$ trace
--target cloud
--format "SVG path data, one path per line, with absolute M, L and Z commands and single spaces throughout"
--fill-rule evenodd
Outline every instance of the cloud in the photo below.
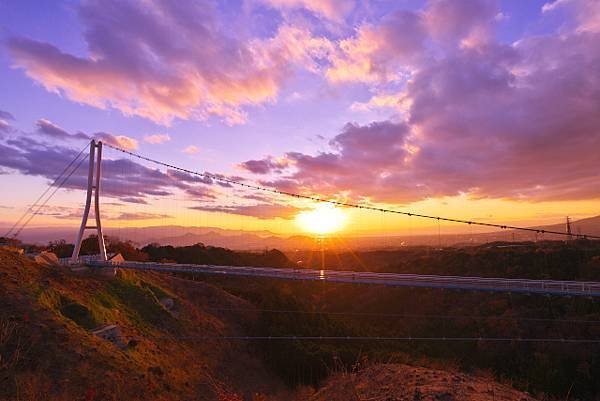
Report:
M 347 124 L 341 132 L 329 142 L 333 151 L 320 153 L 314 156 L 295 152 L 286 153 L 285 157 L 293 162 L 295 171 L 291 174 L 272 181 L 264 181 L 263 184 L 275 186 L 279 190 L 305 192 L 333 196 L 342 192 L 355 197 L 368 196 L 405 201 L 423 195 L 422 187 L 413 187 L 410 178 L 403 183 L 399 181 L 392 187 L 388 186 L 391 180 L 400 176 L 410 177 L 408 166 L 412 155 L 410 140 L 411 131 L 407 124 L 384 121 L 362 126 L 355 124 Z
M 194 175 L 178 170 L 172 169 L 167 170 L 167 174 L 175 180 L 179 182 L 194 184 L 200 183 L 205 184 L 212 184 L 213 180 L 208 176 L 202 175 L 203 176 L 198 175 Z
M 214 184 L 212 180 L 172 170 L 163 171 L 145 166 L 128 159 L 116 159 L 104 158 L 102 167 L 103 175 L 103 181 L 102 192 L 103 196 L 113 197 L 127 203 L 146 204 L 148 198 L 172 195 L 174 190 L 180 190 L 195 198 L 214 199 L 215 195 L 211 189 L 205 186 Z M 58 144 L 52 146 L 39 142 L 32 138 L 22 136 L 0 142 L 0 167 L 12 170 L 25 175 L 38 176 L 54 181 L 70 160 L 74 159 L 78 152 L 68 147 Z M 64 184 L 63 188 L 82 190 L 87 187 L 87 164 L 83 158 L 84 163 L 76 163 L 77 169 Z
M 75 134 L 71 134 L 66 131 L 62 128 L 50 121 L 46 119 L 40 119 L 36 121 L 37 132 L 43 135 L 50 137 L 54 139 L 62 140 L 69 139 L 84 139 L 88 141 L 89 137 L 83 133 L 79 132 Z
M 348 194 L 353 197 L 396 203 L 410 202 L 428 198 L 464 194 L 474 197 L 502 198 L 533 201 L 594 199 L 599 197 L 600 179 L 597 170 L 600 163 L 600 117 L 596 107 L 600 102 L 600 81 L 597 77 L 600 63 L 600 32 L 590 29 L 591 23 L 578 21 L 572 29 L 536 36 L 525 36 L 513 44 L 503 44 L 488 36 L 484 40 L 465 43 L 476 32 L 480 32 L 495 12 L 486 1 L 471 11 L 478 17 L 460 14 L 446 7 L 462 7 L 462 2 L 432 2 L 440 8 L 423 10 L 420 19 L 430 12 L 448 15 L 457 21 L 466 18 L 461 27 L 441 26 L 435 35 L 447 34 L 446 50 L 436 48 L 422 49 L 425 55 L 412 65 L 405 82 L 396 93 L 381 93 L 377 86 L 372 86 L 375 95 L 368 103 L 354 106 L 360 108 L 394 105 L 393 96 L 402 106 L 392 120 L 363 125 L 349 124 L 331 141 L 329 150 L 315 154 L 290 152 L 283 155 L 293 167 L 262 182 L 280 189 L 327 195 Z M 361 80 L 368 83 L 392 76 L 404 67 L 386 63 L 384 69 L 367 68 Z M 258 161 L 246 161 L 259 172 L 273 173 L 268 161 L 276 157 L 272 156 Z M 589 6 L 591 16 L 597 3 L 571 1 L 579 7 Z M 382 32 L 377 26 L 372 32 Z M 376 52 L 366 52 L 371 58 Z M 365 43 L 358 34 L 360 45 Z
M 74 220 L 81 219 L 83 212 L 83 208 L 75 207 L 68 207 L 52 205 L 46 205 L 42 208 L 34 207 L 30 210 L 34 211 L 36 216 L 42 215 L 43 216 L 53 217 L 61 220 L 65 219 Z
M 392 12 L 378 21 L 364 18 L 347 38 L 338 32 L 339 40 L 316 36 L 309 23 L 294 26 L 286 19 L 266 37 L 232 39 L 222 32 L 215 9 L 186 3 L 146 2 L 145 8 L 138 2 L 85 2 L 80 11 L 88 53 L 84 56 L 69 54 L 52 45 L 23 38 L 11 38 L 8 45 L 16 65 L 51 90 L 61 92 L 72 99 L 100 107 L 113 107 L 166 124 L 174 118 L 204 119 L 214 115 L 233 123 L 245 122 L 247 107 L 274 101 L 283 82 L 299 68 L 324 78 L 329 83 L 359 85 L 359 91 L 372 94 L 368 101 L 352 103 L 351 110 L 384 109 L 395 114 L 389 119 L 368 124 L 351 123 L 343 127 L 324 151 L 314 154 L 291 152 L 245 161 L 238 167 L 263 177 L 263 182 L 280 189 L 331 195 L 343 194 L 393 202 L 408 202 L 431 197 L 465 194 L 469 196 L 537 200 L 598 198 L 600 149 L 600 83 L 598 69 L 600 62 L 600 2 L 589 0 L 557 0 L 543 5 L 543 13 L 566 11 L 558 31 L 524 35 L 513 43 L 501 43 L 494 34 L 501 18 L 496 0 L 431 0 L 420 10 Z M 136 168 L 113 160 L 115 172 L 124 188 L 112 193 L 135 202 L 178 189 L 203 196 L 203 185 L 217 184 L 226 187 L 231 184 L 170 172 L 162 173 L 143 167 L 131 177 L 117 174 L 119 167 Z M 0 147 L 0 166 L 43 176 L 34 161 L 56 158 L 33 143 L 23 148 L 8 142 Z M 299 0 L 281 0 L 273 6 L 283 10 L 302 8 L 323 15 L 336 13 L 316 9 L 325 5 Z M 43 135 L 59 137 L 63 129 L 49 122 Z
M 562 5 L 564 5 L 570 2 L 569 0 L 554 0 L 554 1 L 546 3 L 542 6 L 542 12 L 546 13 L 547 12 L 552 11 L 556 9 Z
M 305 9 L 334 21 L 340 21 L 354 8 L 355 2 L 352 0 L 262 0 L 262 2 L 275 8 L 284 10 L 295 9 Z
M 128 150 L 135 150 L 138 146 L 137 140 L 123 135 L 115 135 L 104 132 L 98 132 L 90 136 L 82 132 L 71 134 L 56 124 L 46 119 L 40 119 L 36 121 L 37 133 L 56 140 L 83 139 L 88 140 L 92 138 L 102 141 L 108 144 Z
M 239 164 L 239 167 L 249 172 L 256 174 L 267 174 L 273 172 L 280 172 L 284 169 L 290 165 L 290 161 L 284 158 L 281 158 L 276 160 L 271 157 L 266 157 L 268 158 L 257 160 L 249 160 Z
M 7 133 L 9 133 L 13 131 L 13 130 L 11 126 L 8 122 L 2 119 L 0 119 L 0 132 Z
M 555 12 L 558 10 L 562 9 L 575 16 L 575 29 L 580 32 L 600 32 L 600 2 L 593 0 L 556 0 L 552 2 L 545 3 L 542 8 L 543 13 Z
M 504 12 L 501 11 L 497 13 L 494 18 L 497 21 L 505 21 L 510 19 L 510 15 Z
M 252 41 L 252 48 L 256 58 L 264 67 L 271 69 L 279 69 L 281 73 L 287 76 L 293 73 L 293 67 L 298 66 L 305 70 L 315 73 L 320 73 L 323 67 L 328 61 L 335 49 L 334 43 L 326 37 L 321 37 L 315 36 L 307 29 L 285 23 L 279 26 L 274 36 L 268 39 L 256 40 Z
M 150 220 L 159 219 L 172 218 L 172 216 L 166 214 L 162 214 L 142 212 L 125 212 L 118 215 L 111 218 L 111 219 L 116 220 Z
M 216 199 L 216 196 L 213 191 L 212 191 L 205 187 L 193 187 L 195 188 L 190 188 L 186 189 L 186 192 L 189 197 L 193 199 Z
M 7 121 L 10 120 L 15 120 L 14 116 L 10 113 L 6 111 L 0 110 L 0 119 Z
M 379 109 L 389 109 L 405 113 L 410 106 L 410 100 L 401 92 L 397 93 L 382 93 L 373 95 L 367 102 L 355 102 L 349 107 L 353 111 L 369 111 Z
M 269 204 L 241 205 L 232 206 L 210 205 L 203 205 L 190 207 L 190 209 L 202 211 L 215 212 L 220 212 L 224 213 L 242 215 L 255 217 L 259 219 L 271 219 L 275 218 L 290 219 L 295 218 L 298 213 L 304 209 L 297 208 L 289 205 L 275 204 Z
M 339 49 L 331 58 L 331 65 L 326 72 L 326 77 L 333 82 L 384 82 L 400 79 L 403 74 L 402 70 L 413 64 L 423 54 L 426 35 L 425 27 L 422 15 L 416 12 L 404 11 L 398 11 L 385 17 L 379 25 L 364 24 L 357 28 L 355 37 L 340 40 Z
M 72 100 L 100 108 L 115 108 L 127 115 L 138 115 L 167 126 L 174 118 L 202 120 L 214 115 L 232 124 L 245 121 L 244 106 L 261 104 L 276 99 L 279 88 L 289 73 L 287 55 L 275 51 L 261 52 L 251 40 L 228 36 L 220 27 L 217 9 L 208 3 L 131 0 L 127 1 L 115 0 L 107 1 L 92 0 L 81 3 L 78 10 L 88 54 L 83 56 L 68 53 L 49 43 L 22 37 L 13 37 L 8 40 L 8 48 L 15 66 L 24 69 L 26 74 L 52 92 L 60 93 Z
M 58 126 L 50 121 L 46 119 L 39 119 L 36 123 L 37 129 L 38 127 L 38 132 L 48 136 L 62 139 L 71 137 L 71 135 L 63 129 Z
M 0 110 L 0 133 L 11 133 L 15 131 L 15 130 L 8 121 L 13 121 L 15 120 L 14 116 L 10 113 L 6 111 Z
M 199 152 L 200 150 L 197 146 L 193 145 L 190 145 L 183 149 L 182 148 L 182 152 L 188 154 L 194 154 Z
M 458 2 L 453 0 L 431 0 L 428 5 L 423 14 L 428 33 L 435 40 L 446 45 L 468 45 L 485 42 L 491 38 L 491 30 L 494 23 L 499 12 L 497 0 L 467 0 Z
M 121 197 L 120 200 L 127 203 L 141 204 L 145 204 L 149 203 L 143 198 L 139 197 Z
M 167 142 L 171 140 L 171 137 L 167 134 L 155 134 L 151 135 L 148 135 L 144 137 L 144 141 L 151 144 L 161 144 Z
M 94 134 L 93 133 L 93 137 L 106 143 L 126 150 L 134 150 L 138 148 L 138 143 L 136 139 L 127 136 L 121 135 L 114 135 L 109 133 L 103 132 L 98 132 Z
M 337 83 L 351 82 L 377 85 L 407 81 L 420 66 L 433 60 L 436 54 L 445 54 L 463 46 L 474 47 L 483 45 L 491 40 L 494 24 L 499 11 L 496 0 L 470 0 L 464 1 L 442 0 L 430 0 L 424 9 L 415 11 L 400 10 L 387 15 L 377 24 L 363 23 L 357 27 L 354 36 L 340 40 L 338 48 L 329 59 L 330 63 L 325 75 L 330 82 Z

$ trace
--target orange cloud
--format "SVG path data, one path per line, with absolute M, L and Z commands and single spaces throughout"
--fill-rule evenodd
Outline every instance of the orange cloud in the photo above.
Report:
M 126 7 L 119 1 L 92 1 L 84 2 L 80 7 L 84 35 L 89 51 L 89 56 L 78 56 L 67 53 L 48 43 L 19 37 L 9 39 L 8 46 L 16 67 L 24 69 L 27 75 L 44 86 L 47 90 L 61 94 L 75 101 L 101 108 L 115 108 L 127 115 L 138 115 L 164 125 L 169 125 L 174 118 L 189 119 L 204 119 L 215 115 L 230 124 L 244 123 L 246 117 L 242 107 L 274 100 L 288 72 L 288 56 L 296 50 L 289 46 L 274 46 L 267 42 L 268 48 L 260 48 L 253 42 L 246 42 L 228 36 L 219 30 L 214 22 L 216 11 L 204 4 L 151 1 L 136 1 Z M 187 19 L 181 19 L 182 11 Z
M 190 145 L 188 146 L 182 150 L 183 153 L 190 154 L 194 154 L 199 152 L 200 150 L 197 146 L 193 145 Z
M 373 83 L 397 80 L 403 75 L 402 71 L 414 63 L 423 54 L 426 35 L 425 28 L 420 14 L 406 11 L 400 11 L 386 17 L 380 25 L 375 26 L 366 24 L 359 27 L 354 37 L 344 39 L 339 42 L 339 49 L 330 57 L 331 65 L 326 72 L 326 76 L 330 82 L 360 82 Z
M 169 135 L 167 134 L 155 134 L 151 135 L 148 135 L 144 137 L 144 141 L 151 144 L 159 144 L 170 141 L 171 139 Z
M 138 148 L 138 141 L 135 139 L 127 136 L 121 135 L 115 135 L 103 132 L 100 132 L 93 135 L 93 137 L 111 145 L 122 148 L 126 150 L 134 150 Z

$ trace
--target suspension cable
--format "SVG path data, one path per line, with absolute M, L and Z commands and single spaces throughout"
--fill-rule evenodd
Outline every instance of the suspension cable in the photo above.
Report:
M 136 340 L 152 339 L 153 340 L 175 340 L 198 341 L 216 340 L 227 341 L 337 341 L 380 341 L 433 342 L 493 342 L 516 343 L 553 343 L 576 344 L 600 344 L 600 339 L 592 338 L 531 338 L 509 337 L 435 337 L 413 336 L 296 336 L 292 335 L 282 336 L 237 336 L 234 335 L 230 336 L 117 336 L 117 338 Z
M 396 313 L 374 312 L 356 312 L 334 311 L 307 311 L 287 309 L 238 308 L 217 307 L 208 307 L 204 310 L 212 311 L 253 312 L 261 313 L 284 314 L 315 315 L 333 316 L 372 317 L 392 317 L 412 319 L 461 320 L 479 320 L 502 321 L 536 322 L 545 323 L 564 323 L 587 324 L 600 324 L 600 320 L 586 319 L 575 319 L 530 317 L 510 316 L 461 315 L 418 314 L 414 313 Z
M 86 156 L 79 160 L 76 166 L 71 170 L 69 174 L 62 179 L 58 186 L 56 186 L 54 190 L 38 208 L 29 217 L 12 236 L 17 237 L 21 232 L 36 215 L 40 214 L 41 211 L 55 194 L 58 190 L 62 188 L 69 178 L 78 170 L 81 165 L 90 155 L 86 155 Z
M 532 232 L 540 234 L 551 234 L 563 236 L 571 236 L 574 235 L 557 231 L 489 223 L 460 219 L 435 216 L 384 208 L 328 199 L 286 191 L 250 184 L 230 179 L 221 175 L 205 172 L 199 172 L 180 167 L 153 159 L 107 143 L 105 145 L 115 150 L 152 163 L 193 175 L 210 179 L 219 182 L 248 188 L 259 191 L 267 192 L 275 194 L 318 202 L 332 204 L 337 206 L 360 209 L 411 216 L 427 219 L 464 224 Z M 587 239 L 600 239 L 600 236 L 584 234 L 576 234 L 576 237 Z
M 54 187 L 63 176 L 66 172 L 76 161 L 81 155 L 85 149 L 90 146 L 86 144 L 79 152 L 64 168 L 61 172 L 52 183 L 49 184 L 45 190 L 27 210 L 23 214 L 3 236 L 8 237 L 10 234 L 21 222 L 37 205 L 41 200 L 48 192 L 52 187 Z

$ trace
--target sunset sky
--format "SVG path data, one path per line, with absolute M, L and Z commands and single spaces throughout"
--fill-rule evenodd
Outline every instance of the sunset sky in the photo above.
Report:
M 566 215 L 578 218 L 600 215 L 600 2 L 595 0 L 432 0 L 356 1 L 352 0 L 102 1 L 0 1 L 0 226 L 10 226 L 92 137 L 171 164 L 276 189 L 403 210 L 497 223 L 540 224 L 561 222 Z M 296 216 L 315 205 L 227 186 L 152 165 L 107 149 L 103 198 L 106 224 L 143 225 L 168 224 L 207 225 L 291 233 L 302 228 Z M 81 210 L 86 172 L 82 168 L 31 225 L 77 225 Z M 342 231 L 405 231 L 409 225 L 428 227 L 431 223 L 398 218 L 386 220 L 376 214 L 345 212 Z

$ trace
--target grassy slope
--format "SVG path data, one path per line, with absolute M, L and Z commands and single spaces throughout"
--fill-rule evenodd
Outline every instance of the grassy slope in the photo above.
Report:
M 280 381 L 282 365 L 292 376 L 299 363 L 326 362 L 332 370 L 336 367 L 325 360 L 332 355 L 344 355 L 343 347 L 300 343 L 248 348 L 249 344 L 218 341 L 191 341 L 177 338 L 184 336 L 212 336 L 258 334 L 309 334 L 301 331 L 323 330 L 344 333 L 351 327 L 321 317 L 261 315 L 251 310 L 257 307 L 281 307 L 296 309 L 304 302 L 320 304 L 317 300 L 335 287 L 322 287 L 311 290 L 302 283 L 291 287 L 301 287 L 299 292 L 280 282 L 248 280 L 238 283 L 245 293 L 246 302 L 214 285 L 164 275 L 120 272 L 115 280 L 90 273 L 74 273 L 64 268 L 39 266 L 24 257 L 0 250 L 0 400 L 220 400 L 224 401 L 253 400 L 348 400 L 357 393 L 363 399 L 405 399 L 400 389 L 412 389 L 409 399 L 415 399 L 413 381 L 417 375 L 422 399 L 449 399 L 445 394 L 458 395 L 453 377 L 460 376 L 466 391 L 480 386 L 497 387 L 493 380 L 418 368 L 409 375 L 405 365 L 374 365 L 351 375 L 335 376 L 316 394 L 288 390 Z M 107 323 L 118 323 L 123 334 L 133 340 L 125 351 L 88 333 L 90 328 Z M 158 302 L 164 295 L 175 299 L 175 308 L 168 312 Z M 507 399 L 518 400 L 527 398 L 523 393 L 510 392 Z M 351 349 L 348 358 L 356 358 Z M 260 350 L 256 354 L 248 349 Z
M 355 373 L 341 373 L 331 378 L 328 382 L 318 393 L 314 395 L 311 401 L 348 401 L 371 400 L 428 400 L 451 401 L 457 400 L 466 401 L 508 401 L 512 400 L 527 401 L 534 401 L 529 395 L 515 390 L 508 386 L 496 383 L 488 377 L 467 375 L 462 373 L 396 364 L 380 364 L 365 368 Z
M 191 341 L 175 338 L 183 336 L 216 336 L 241 334 L 255 317 L 251 314 L 221 313 L 217 314 L 206 309 L 210 305 L 247 309 L 245 302 L 207 284 L 149 274 L 120 273 L 116 279 L 108 279 L 92 273 L 74 273 L 64 268 L 38 266 L 24 257 L 0 250 L 0 399 L 30 400 L 55 399 L 75 400 L 80 399 L 154 399 L 158 400 L 189 399 L 237 399 L 233 394 L 246 395 L 257 392 L 269 395 L 285 393 L 285 388 L 267 374 L 259 361 L 246 351 L 244 344 L 233 344 L 220 341 Z M 88 329 L 105 323 L 118 323 L 122 335 L 134 337 L 125 351 L 90 334 Z M 167 296 L 175 298 L 175 307 L 171 312 L 164 309 L 157 299 Z M 122 339 L 126 344 L 132 339 Z

